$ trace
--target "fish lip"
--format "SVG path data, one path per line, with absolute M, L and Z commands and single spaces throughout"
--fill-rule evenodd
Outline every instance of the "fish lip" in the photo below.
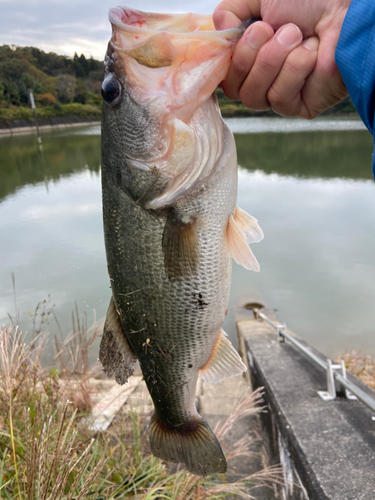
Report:
M 163 31 L 173 35 L 173 38 L 180 39 L 193 38 L 206 39 L 216 39 L 224 42 L 229 41 L 233 42 L 238 40 L 241 37 L 245 30 L 244 26 L 242 26 L 221 31 L 211 30 L 201 30 L 197 29 L 193 31 L 186 31 L 182 32 L 168 31 L 168 29 L 162 29 L 158 30 L 147 27 L 147 19 L 152 19 L 153 17 L 168 16 L 174 17 L 179 16 L 185 16 L 188 14 L 163 14 L 152 12 L 145 12 L 126 7 L 118 6 L 119 7 L 109 8 L 108 17 L 113 29 L 116 28 L 122 31 L 126 31 L 135 35 L 147 32 L 150 35 L 154 35 Z M 124 15 L 128 15 L 129 12 L 139 15 L 144 20 L 142 24 L 146 24 L 146 27 L 139 27 L 123 22 Z M 212 18 L 212 16 L 202 14 L 201 17 Z

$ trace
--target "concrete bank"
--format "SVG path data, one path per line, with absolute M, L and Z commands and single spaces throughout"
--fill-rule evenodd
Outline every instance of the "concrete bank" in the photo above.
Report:
M 285 484 L 279 497 L 288 500 L 375 500 L 375 415 L 359 401 L 346 399 L 341 392 L 338 398 L 332 401 L 323 401 L 317 391 L 327 391 L 326 375 L 318 367 L 289 342 L 277 342 L 275 329 L 267 323 L 253 316 L 237 323 L 240 347 L 243 355 L 248 361 L 253 388 L 264 387 L 268 411 L 261 416 L 263 438 L 267 446 L 271 462 L 283 464 Z M 362 390 L 375 399 L 375 392 L 349 374 L 347 378 L 356 383 Z M 327 360 L 325 356 L 308 346 L 316 354 L 322 359 Z M 306 346 L 308 345 L 299 339 Z
M 101 124 L 101 121 L 91 121 L 87 122 L 65 123 L 44 125 L 38 126 L 41 133 L 47 131 L 70 128 L 73 127 L 96 126 Z M 35 126 L 21 126 L 23 127 L 5 128 L 0 128 L 0 138 L 10 136 L 24 134 L 35 134 L 35 136 L 37 132 Z

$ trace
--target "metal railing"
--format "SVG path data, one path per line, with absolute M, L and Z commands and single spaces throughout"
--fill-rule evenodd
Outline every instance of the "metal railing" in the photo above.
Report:
M 350 399 L 358 399 L 363 403 L 371 410 L 375 413 L 375 399 L 370 396 L 356 385 L 346 378 L 346 372 L 344 363 L 342 360 L 340 365 L 333 365 L 330 359 L 324 360 L 318 356 L 295 338 L 286 332 L 286 325 L 276 324 L 270 319 L 259 309 L 254 309 L 255 315 L 270 324 L 276 331 L 278 341 L 282 341 L 282 338 L 286 339 L 296 347 L 319 367 L 326 372 L 328 391 L 319 391 L 319 395 L 325 400 L 331 400 L 336 398 L 335 380 L 345 388 L 346 396 Z

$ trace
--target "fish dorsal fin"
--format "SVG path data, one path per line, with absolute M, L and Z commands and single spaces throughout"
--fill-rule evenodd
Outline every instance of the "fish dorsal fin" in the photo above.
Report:
M 248 244 L 261 241 L 263 238 L 263 233 L 257 222 L 257 220 L 238 207 L 236 207 L 234 214 L 229 217 L 226 234 L 227 242 L 230 251 L 233 258 L 237 264 L 241 265 L 247 269 L 259 272 L 260 267 L 258 262 Z
M 144 43 L 131 49 L 121 50 L 129 56 L 133 58 L 140 64 L 152 68 L 158 68 L 170 66 L 173 64 L 176 56 L 176 52 L 168 33 L 164 32 L 160 32 L 152 36 Z
M 104 371 L 108 377 L 114 377 L 120 385 L 124 384 L 133 373 L 137 359 L 129 343 L 121 323 L 119 315 L 117 311 L 113 297 L 111 297 L 110 304 L 108 309 L 103 331 L 103 334 L 100 346 L 99 355 L 99 360 L 102 364 Z
M 202 380 L 213 383 L 217 383 L 227 378 L 239 375 L 246 371 L 246 366 L 242 361 L 238 353 L 226 336 L 225 332 L 221 330 L 213 349 L 209 359 L 204 367 L 201 368 L 200 373 Z

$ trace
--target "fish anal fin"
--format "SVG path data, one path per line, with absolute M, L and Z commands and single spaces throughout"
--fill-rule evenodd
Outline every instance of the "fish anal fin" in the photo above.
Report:
M 108 377 L 114 377 L 117 382 L 121 385 L 127 382 L 129 377 L 133 374 L 137 359 L 128 341 L 122 326 L 119 315 L 117 311 L 113 297 L 112 297 L 108 309 L 99 350 L 99 360 L 102 364 L 104 371 Z
M 164 255 L 164 261 L 166 273 L 171 280 L 183 276 L 189 276 L 195 272 L 198 266 L 200 249 L 197 232 L 198 219 L 194 217 L 186 218 L 180 216 L 173 209 L 168 216 L 164 229 L 163 236 L 162 247 Z
M 227 378 L 239 375 L 246 371 L 246 367 L 238 353 L 226 336 L 225 332 L 222 329 L 215 344 L 211 354 L 205 366 L 201 367 L 200 374 L 202 380 L 213 383 L 217 383 Z
M 220 445 L 216 437 L 204 419 L 198 415 L 190 422 L 178 427 L 172 428 L 164 424 L 154 413 L 150 423 L 150 445 L 152 453 L 161 459 L 176 463 L 183 463 L 191 473 L 201 476 L 217 473 L 225 473 L 227 469 L 227 464 Z
M 257 223 L 257 221 L 245 212 L 237 207 L 233 215 L 230 215 L 227 225 L 226 236 L 228 247 L 231 254 L 236 263 L 243 266 L 248 270 L 259 272 L 260 267 L 258 262 L 249 246 L 249 243 L 260 241 L 263 237 L 263 233 Z
M 151 37 L 143 44 L 137 47 L 131 49 L 123 50 L 127 55 L 133 58 L 140 64 L 152 68 L 157 68 L 171 66 L 175 60 L 176 52 L 169 35 L 167 32 L 160 32 Z

